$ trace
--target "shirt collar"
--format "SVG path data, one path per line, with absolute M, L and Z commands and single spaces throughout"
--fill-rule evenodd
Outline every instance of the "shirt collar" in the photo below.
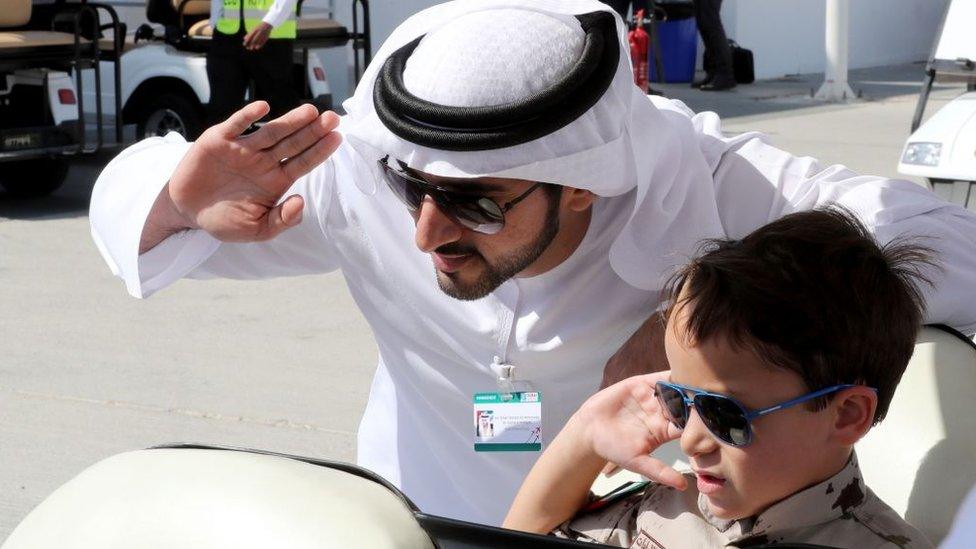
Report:
M 726 535 L 730 542 L 763 535 L 769 536 L 777 532 L 822 524 L 839 518 L 865 502 L 867 493 L 857 461 L 856 455 L 852 452 L 847 464 L 838 473 L 822 482 L 805 489 L 773 505 L 757 516 L 738 520 L 726 520 L 715 517 L 709 512 L 706 496 L 699 494 L 698 506 L 703 518 L 718 530 Z

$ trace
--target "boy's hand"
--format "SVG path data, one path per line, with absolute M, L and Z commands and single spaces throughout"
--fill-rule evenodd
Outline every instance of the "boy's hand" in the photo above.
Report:
M 668 371 L 629 378 L 599 392 L 586 401 L 548 446 L 527 476 L 515 498 L 502 527 L 537 533 L 546 533 L 578 512 L 586 502 L 590 487 L 608 459 L 662 484 L 684 490 L 687 484 L 683 475 L 648 454 L 660 445 L 678 437 L 678 432 L 660 413 L 654 393 L 654 383 L 668 377 Z
M 667 380 L 669 372 L 659 372 L 628 378 L 600 391 L 585 402 L 576 415 L 584 435 L 593 452 L 606 460 L 658 482 L 683 491 L 687 484 L 684 477 L 672 468 L 649 455 L 659 446 L 680 436 L 680 431 L 666 419 L 660 409 L 654 390 L 654 384 L 660 380 Z

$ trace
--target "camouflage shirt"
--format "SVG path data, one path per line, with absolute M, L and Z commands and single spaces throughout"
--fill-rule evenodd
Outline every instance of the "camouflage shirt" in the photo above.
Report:
M 779 542 L 808 543 L 833 547 L 862 549 L 885 548 L 917 549 L 934 547 L 926 539 L 864 485 L 856 459 L 853 454 L 847 465 L 833 477 L 793 495 L 773 505 L 757 516 L 739 520 L 723 520 L 709 514 L 705 497 L 697 492 L 694 475 L 688 472 L 689 488 L 683 492 L 654 483 L 649 484 L 643 491 L 624 498 L 599 511 L 578 515 L 552 532 L 557 536 L 636 549 L 679 549 L 751 546 Z

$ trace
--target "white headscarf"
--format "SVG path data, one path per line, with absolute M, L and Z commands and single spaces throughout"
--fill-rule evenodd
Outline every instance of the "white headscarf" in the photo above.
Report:
M 688 117 L 675 111 L 660 110 L 634 85 L 624 24 L 615 15 L 622 56 L 609 88 L 594 106 L 576 120 L 546 136 L 515 146 L 483 151 L 445 151 L 414 144 L 394 135 L 378 118 L 373 105 L 373 85 L 384 62 L 393 53 L 421 35 L 425 35 L 404 68 L 404 84 L 412 94 L 435 103 L 474 107 L 509 103 L 517 93 L 531 94 L 564 74 L 581 49 L 583 34 L 575 15 L 612 10 L 596 0 L 456 0 L 421 11 L 402 23 L 381 47 L 367 69 L 354 95 L 343 104 L 347 112 L 342 129 L 350 144 L 367 157 L 389 155 L 420 171 L 447 177 L 502 177 L 548 182 L 585 189 L 606 197 L 623 195 L 636 188 L 632 215 L 610 249 L 610 262 L 615 271 L 632 286 L 657 291 L 674 266 L 685 262 L 700 238 L 724 236 L 715 207 L 712 170 L 699 148 L 698 137 Z M 369 182 L 359 188 L 372 192 Z

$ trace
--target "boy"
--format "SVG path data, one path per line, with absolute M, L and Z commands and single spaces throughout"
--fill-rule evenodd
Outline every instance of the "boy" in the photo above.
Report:
M 743 546 L 777 542 L 810 543 L 838 547 L 931 547 L 928 541 L 864 486 L 852 446 L 885 415 L 896 386 L 912 354 L 922 315 L 922 301 L 914 283 L 925 280 L 919 269 L 933 266 L 924 248 L 895 242 L 881 250 L 851 213 L 837 209 L 792 214 L 759 229 L 739 241 L 712 241 L 713 249 L 684 268 L 670 283 L 665 348 L 672 371 L 630 378 L 595 394 L 577 411 L 532 469 L 515 499 L 504 525 L 509 528 L 556 535 L 635 548 L 667 548 Z M 655 480 L 641 492 L 612 502 L 588 502 L 588 488 L 608 460 Z M 648 455 L 657 447 L 678 437 L 692 470 L 681 474 Z

